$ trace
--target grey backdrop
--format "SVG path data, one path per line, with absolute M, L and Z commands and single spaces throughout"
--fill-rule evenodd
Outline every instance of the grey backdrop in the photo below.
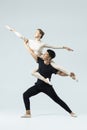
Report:
M 52 79 L 52 82 L 56 91 L 61 98 L 70 106 L 72 110 L 78 113 L 87 113 L 87 101 L 86 103 L 87 95 L 86 93 L 87 89 L 86 76 L 87 58 L 86 59 L 87 52 L 86 51 L 87 45 L 87 0 L 81 0 L 46 0 L 40 1 L 42 0 L 0 0 L 0 110 L 9 111 L 24 111 L 24 105 L 22 99 L 22 93 L 28 88 L 33 85 L 36 79 L 30 75 L 32 71 L 36 66 L 36 64 L 30 55 L 24 47 L 23 42 L 12 33 L 5 29 L 4 26 L 7 24 L 15 28 L 25 36 L 29 38 L 33 39 L 34 32 L 37 28 L 41 28 L 45 31 L 45 35 L 43 41 L 49 44 L 58 45 L 62 46 L 65 45 L 72 47 L 74 50 L 74 52 L 70 52 L 62 50 L 56 50 L 57 57 L 55 58 L 55 62 L 65 68 L 69 71 L 74 71 L 77 75 L 79 81 L 78 83 L 74 81 L 68 77 L 66 78 L 54 75 Z M 31 107 L 33 112 L 39 112 L 43 113 L 54 112 L 62 114 L 64 111 L 52 101 L 47 96 L 43 94 L 39 94 L 38 96 L 31 98 Z

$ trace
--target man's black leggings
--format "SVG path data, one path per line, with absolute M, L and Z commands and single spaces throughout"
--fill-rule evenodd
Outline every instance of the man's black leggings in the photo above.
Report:
M 30 88 L 26 91 L 24 92 L 23 97 L 24 102 L 26 110 L 30 110 L 30 99 L 29 98 L 41 92 L 45 93 L 46 94 L 58 104 L 62 107 L 68 112 L 71 113 L 72 112 L 68 106 L 67 105 L 67 104 L 62 101 L 58 96 L 54 90 L 52 86 L 44 83 L 40 84 L 36 84 Z

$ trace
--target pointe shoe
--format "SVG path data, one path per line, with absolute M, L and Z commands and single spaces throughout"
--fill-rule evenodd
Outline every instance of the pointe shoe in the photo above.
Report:
M 11 26 L 6 25 L 5 27 L 9 30 L 13 32 L 20 38 L 23 40 L 24 40 L 24 37 L 18 32 L 13 28 L 9 27 Z
M 73 117 L 77 117 L 77 115 L 76 114 L 72 112 L 70 115 Z
M 9 30 L 11 31 L 15 31 L 16 30 L 10 27 L 11 26 L 6 25 L 5 27 Z
M 49 81 L 49 78 L 46 78 L 48 84 L 51 85 L 53 84 Z

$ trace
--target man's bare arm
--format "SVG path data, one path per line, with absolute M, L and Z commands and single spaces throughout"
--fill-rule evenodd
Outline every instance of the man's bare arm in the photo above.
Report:
M 68 75 L 70 74 L 62 67 L 58 65 L 53 61 L 51 63 L 52 67 L 60 71 L 61 72 L 63 72 Z
M 61 71 L 58 71 L 57 74 L 61 76 L 68 76 L 72 78 L 72 79 L 78 81 L 76 79 L 76 75 L 72 72 L 70 72 L 70 74 L 65 73 Z
M 57 74 L 61 76 L 69 76 L 69 74 L 67 74 L 61 71 L 58 71 Z

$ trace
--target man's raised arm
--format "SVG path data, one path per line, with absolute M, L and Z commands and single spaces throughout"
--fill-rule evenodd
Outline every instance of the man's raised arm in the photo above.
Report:
M 29 46 L 28 44 L 29 40 L 25 38 L 24 40 L 24 44 L 29 53 L 30 53 L 37 63 L 37 59 L 38 57 L 34 52 Z

